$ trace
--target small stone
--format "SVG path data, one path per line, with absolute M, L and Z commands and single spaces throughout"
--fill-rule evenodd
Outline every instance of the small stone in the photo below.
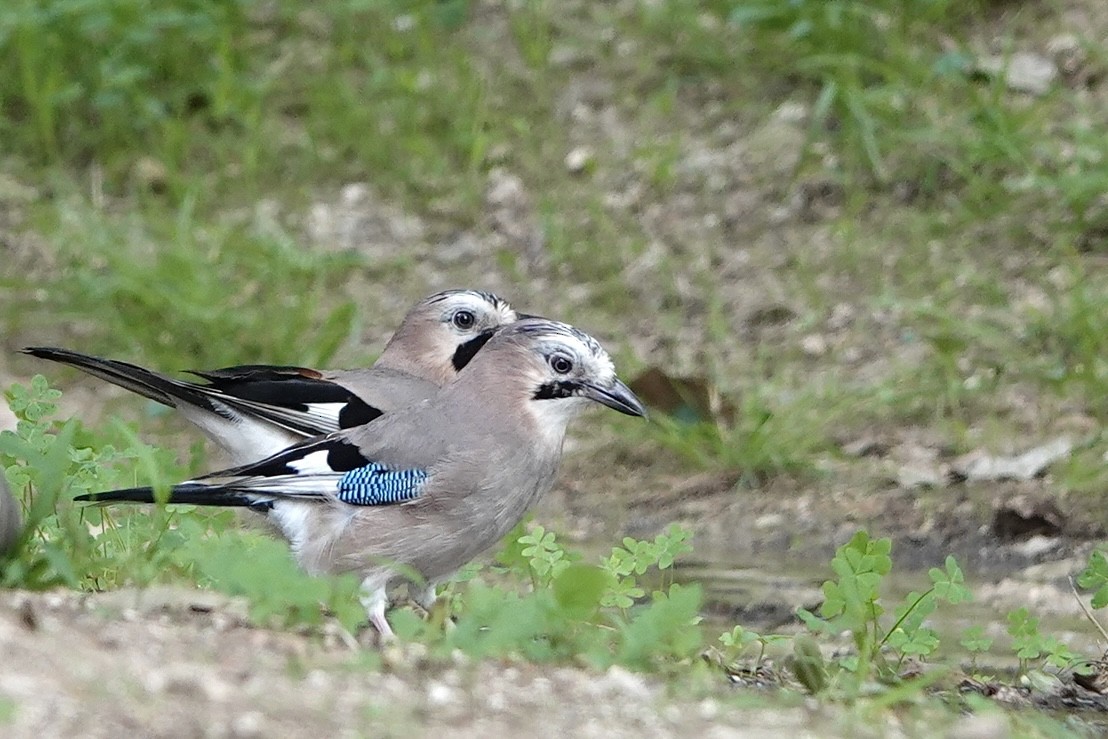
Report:
M 803 125 L 807 122 L 808 116 L 808 107 L 804 103 L 796 101 L 786 101 L 779 106 L 774 112 L 772 116 L 774 120 L 783 123 L 793 125 Z
M 429 704 L 433 707 L 445 707 L 456 703 L 458 699 L 458 692 L 455 688 L 440 682 L 434 682 L 429 685 L 427 694 Z
M 583 56 L 579 48 L 565 44 L 557 44 L 551 50 L 548 56 L 548 63 L 553 67 L 563 68 L 571 66 L 582 60 Z
M 881 456 L 887 453 L 889 448 L 887 443 L 875 437 L 865 436 L 842 445 L 841 449 L 844 454 L 851 457 Z
M 896 475 L 896 481 L 899 486 L 906 489 L 923 488 L 938 488 L 944 486 L 945 478 L 941 470 L 933 466 L 923 463 L 908 463 L 899 468 Z
M 800 346 L 802 352 L 807 356 L 814 358 L 822 357 L 828 352 L 828 343 L 826 338 L 819 334 L 809 334 L 801 339 Z
M 760 516 L 754 520 L 754 527 L 759 530 L 774 529 L 782 526 L 785 522 L 785 515 L 778 513 L 769 513 Z
M 509 144 L 501 142 L 491 146 L 485 155 L 484 159 L 484 163 L 489 166 L 501 165 L 507 162 L 511 157 L 512 153 L 512 149 Z
M 1050 39 L 1047 44 L 1046 49 L 1063 75 L 1070 80 L 1086 78 L 1085 84 L 1090 74 L 1087 51 L 1077 36 L 1072 34 L 1061 34 Z
M 161 162 L 153 158 L 144 156 L 139 158 L 132 167 L 132 177 L 139 186 L 151 192 L 158 193 L 164 192 L 167 186 L 168 175 L 165 165 Z
M 860 362 L 863 358 L 863 352 L 859 347 L 844 347 L 838 354 L 841 361 L 845 364 L 854 364 Z
M 701 719 L 707 721 L 712 721 L 719 715 L 719 706 L 718 702 L 710 698 L 706 698 L 699 703 L 698 707 L 698 711 Z
M 485 200 L 490 206 L 503 207 L 513 207 L 526 200 L 524 184 L 519 177 L 502 169 L 498 168 L 491 171 L 489 175 L 489 183 L 485 195 Z
M 594 160 L 594 155 L 590 149 L 582 146 L 573 148 L 565 157 L 565 165 L 567 170 L 572 174 L 580 174 L 590 167 Z
M 742 159 L 751 172 L 767 175 L 792 175 L 800 160 L 808 136 L 803 126 L 787 123 L 773 117 L 748 135 L 745 140 Z
M 1083 48 L 1079 38 L 1073 34 L 1061 34 L 1051 38 L 1047 43 L 1046 48 L 1049 53 L 1054 56 L 1078 52 Z
M 231 728 L 232 734 L 237 737 L 254 737 L 262 735 L 263 731 L 264 718 L 260 712 L 255 711 L 251 711 L 238 716 L 232 721 Z
M 323 692 L 329 689 L 331 683 L 331 679 L 329 675 L 325 670 L 319 669 L 314 669 L 308 673 L 305 679 L 305 685 L 314 691 Z
M 1016 480 L 1029 480 L 1043 474 L 1049 466 L 1069 456 L 1075 445 L 1070 438 L 1062 436 L 1015 456 L 993 456 L 980 451 L 970 453 L 957 460 L 954 466 L 956 473 L 965 479 L 972 481 Z
M 497 713 L 505 711 L 509 708 L 509 702 L 504 692 L 498 690 L 488 693 L 485 697 L 486 708 L 491 711 Z
M 856 311 L 854 307 L 848 303 L 840 302 L 833 307 L 827 322 L 828 328 L 835 331 L 842 330 L 849 327 L 855 319 Z
M 1007 718 L 998 713 L 991 713 L 987 714 L 978 714 L 966 717 L 953 726 L 948 736 L 952 739 L 1003 739 L 1009 735 Z
M 350 206 L 356 205 L 368 200 L 370 194 L 368 184 L 361 182 L 345 184 L 340 191 L 340 199 L 343 205 Z
M 1027 559 L 1032 559 L 1057 549 L 1062 543 L 1060 538 L 1041 535 L 1035 535 L 1024 541 L 1011 545 L 1012 551 Z
M 607 682 L 624 695 L 635 699 L 644 700 L 651 698 L 651 692 L 642 677 L 614 664 L 606 673 Z
M 35 188 L 25 184 L 13 177 L 4 173 L 0 173 L 0 202 L 7 203 L 30 203 L 36 201 L 40 196 L 39 191 Z
M 1040 96 L 1047 92 L 1058 77 L 1058 70 L 1053 61 L 1039 54 L 1021 51 L 1013 54 L 1009 57 L 1001 56 L 990 56 L 981 58 L 977 64 L 977 69 L 983 74 L 990 77 L 1002 75 L 1006 86 L 1011 90 Z

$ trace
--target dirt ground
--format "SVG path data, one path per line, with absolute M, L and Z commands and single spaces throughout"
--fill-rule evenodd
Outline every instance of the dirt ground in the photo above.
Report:
M 140 733 L 145 736 L 370 736 L 433 735 L 446 731 L 455 736 L 562 735 L 593 736 L 732 736 L 740 727 L 745 736 L 772 736 L 784 725 L 800 730 L 808 723 L 808 709 L 726 712 L 713 697 L 694 702 L 669 698 L 659 682 L 615 668 L 599 675 L 578 669 L 489 662 L 477 666 L 460 659 L 454 667 L 429 669 L 415 648 L 385 648 L 383 672 L 356 669 L 361 655 L 334 635 L 315 637 L 250 628 L 236 612 L 235 604 L 215 595 L 157 588 L 143 593 L 125 591 L 101 595 L 4 593 L 0 601 L 0 649 L 6 668 L 0 672 L 0 714 L 11 722 L 4 734 L 13 737 L 71 736 L 110 737 Z
M 249 625 L 243 603 L 212 592 L 160 587 L 95 594 L 0 592 L 0 723 L 10 737 L 145 735 L 163 737 L 338 736 L 550 736 L 773 736 L 918 735 L 891 712 L 863 728 L 849 710 L 731 684 L 722 670 L 694 691 L 618 668 L 603 673 L 580 667 L 548 667 L 505 661 L 430 663 L 419 645 L 365 648 L 333 628 L 314 634 L 267 630 Z M 926 495 L 819 490 L 783 495 L 773 489 L 737 490 L 728 475 L 666 478 L 647 471 L 599 477 L 588 449 L 606 440 L 594 438 L 572 455 L 557 490 L 537 512 L 538 520 L 555 522 L 582 546 L 602 546 L 623 534 L 648 536 L 675 519 L 697 530 L 697 552 L 681 573 L 707 586 L 706 614 L 711 625 L 738 623 L 757 629 L 790 629 L 795 607 L 818 604 L 818 583 L 833 547 L 860 525 L 893 536 L 907 562 L 927 567 L 952 550 L 977 565 L 970 569 L 980 604 L 967 618 L 994 619 L 1019 604 L 1035 608 L 1063 640 L 1078 648 L 1093 648 L 1085 627 L 1071 620 L 1080 612 L 1062 583 L 1080 565 L 1086 545 L 1079 538 L 1053 537 L 1050 547 L 1027 547 L 1029 539 L 1000 544 L 990 532 L 988 508 L 976 519 L 972 507 L 929 515 Z M 945 716 L 947 736 L 1002 737 L 1010 730 L 1004 718 L 989 715 Z M 602 505 L 614 495 L 629 501 L 627 506 Z
M 741 708 L 733 705 L 734 690 L 724 679 L 695 698 L 683 697 L 657 680 L 616 668 L 601 673 L 574 667 L 545 668 L 523 663 L 455 661 L 454 666 L 431 668 L 416 647 L 384 649 L 380 671 L 359 668 L 368 657 L 334 634 L 315 637 L 247 627 L 237 603 L 208 593 L 158 588 L 93 595 L 64 592 L 37 594 L 10 592 L 0 593 L 0 723 L 5 737 L 182 737 L 449 736 L 711 737 L 846 736 L 843 709 L 803 702 L 787 705 L 755 691 Z M 1003 737 L 1006 723 L 997 716 L 952 718 L 948 736 Z M 884 726 L 870 725 L 861 735 L 903 735 L 898 719 L 890 714 Z

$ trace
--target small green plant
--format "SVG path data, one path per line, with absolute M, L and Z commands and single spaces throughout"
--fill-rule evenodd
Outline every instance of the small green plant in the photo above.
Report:
M 941 602 L 955 604 L 969 599 L 970 593 L 964 584 L 964 577 L 954 557 L 948 556 L 942 569 L 934 567 L 928 572 L 932 585 L 927 591 L 910 593 L 894 608 L 892 624 L 883 619 L 887 609 L 880 596 L 880 587 L 892 568 L 890 539 L 871 539 L 865 531 L 859 531 L 849 542 L 838 549 L 830 565 L 838 577 L 823 583 L 824 600 L 818 616 L 802 608 L 797 613 L 813 633 L 831 636 L 847 631 L 852 635 L 856 652 L 837 661 L 838 668 L 854 674 L 858 679 L 864 679 L 874 670 L 880 678 L 892 678 L 908 657 L 927 657 L 938 648 L 938 635 L 924 623 Z
M 43 376 L 35 376 L 29 386 L 14 385 L 4 393 L 18 422 L 15 431 L 0 431 L 0 462 L 17 497 L 23 501 L 24 533 L 0 570 L 0 584 L 40 589 L 58 585 L 75 587 L 103 581 L 104 573 L 115 572 L 110 581 L 151 581 L 170 566 L 167 546 L 150 546 L 150 542 L 158 542 L 169 529 L 169 519 L 161 513 L 141 519 L 114 519 L 106 511 L 74 506 L 70 501 L 74 495 L 110 486 L 129 484 L 135 463 L 147 470 L 156 487 L 164 487 L 165 473 L 180 474 L 179 468 L 164 454 L 137 443 L 131 431 L 121 426 L 114 427 L 126 452 L 109 443 L 94 442 L 75 419 L 63 423 L 53 419 L 61 393 L 50 387 Z
M 671 525 L 664 533 L 657 535 L 653 541 L 638 540 L 628 537 L 623 538 L 623 547 L 614 547 L 610 555 L 602 564 L 603 569 L 612 577 L 612 585 L 602 598 L 601 603 L 605 606 L 618 608 L 625 611 L 638 599 L 645 595 L 643 588 L 638 585 L 635 576 L 640 576 L 655 567 L 663 573 L 663 588 L 667 576 L 672 574 L 672 566 L 675 559 L 680 555 L 691 551 L 689 532 L 676 525 Z
M 1019 660 L 1019 671 L 1021 675 L 1026 674 L 1034 668 L 1039 668 L 1048 666 L 1060 669 L 1072 666 L 1078 661 L 1077 655 L 1055 637 L 1045 635 L 1040 632 L 1038 618 L 1032 616 L 1025 606 L 1009 612 L 1007 619 L 1008 623 L 1007 632 L 1011 640 L 1011 647 Z
M 530 659 L 545 661 L 580 656 L 601 667 L 616 663 L 643 668 L 661 659 L 690 658 L 700 648 L 699 614 L 700 588 L 667 582 L 675 558 L 690 550 L 688 532 L 674 525 L 648 542 L 628 538 L 598 565 L 585 563 L 579 554 L 564 549 L 554 533 L 536 525 L 527 530 L 518 527 L 497 557 L 500 574 L 524 576 L 531 586 L 524 592 L 472 579 L 454 595 L 456 627 L 445 634 L 401 612 L 394 615 L 394 627 L 402 637 L 427 641 L 478 656 L 519 653 Z M 663 583 L 648 594 L 636 579 L 657 569 Z
M 1096 549 L 1091 554 L 1085 569 L 1077 576 L 1077 583 L 1082 589 L 1094 591 L 1091 604 L 1094 609 L 1100 609 L 1108 606 L 1108 555 L 1103 549 Z
M 529 532 L 520 536 L 517 541 L 522 547 L 519 554 L 526 562 L 534 587 L 541 587 L 548 584 L 559 576 L 572 563 L 566 552 L 557 542 L 555 533 L 546 531 L 543 527 L 537 525 Z
M 166 490 L 168 480 L 184 474 L 164 453 L 159 453 L 140 443 L 128 428 L 116 424 L 126 451 L 119 451 L 111 444 L 82 440 L 88 435 L 75 419 L 62 423 L 53 420 L 60 392 L 50 387 L 42 376 L 33 377 L 30 386 L 15 385 L 5 393 L 18 421 L 16 431 L 0 431 L 0 460 L 14 489 L 25 502 L 25 532 L 12 553 L 0 565 L 0 585 L 33 588 L 62 586 L 100 589 L 158 581 L 194 581 L 247 599 L 253 620 L 265 624 L 318 626 L 329 612 L 350 632 L 365 620 L 365 613 L 357 598 L 358 583 L 355 578 L 314 578 L 297 569 L 284 543 L 254 534 L 233 531 L 233 516 L 227 512 L 201 513 L 182 506 L 115 510 L 72 504 L 73 495 L 133 483 L 136 465 L 158 490 Z
M 984 626 L 976 625 L 963 630 L 959 643 L 971 656 L 971 662 L 970 673 L 976 673 L 978 656 L 987 653 L 990 649 L 993 643 L 993 638 L 986 636 Z
M 199 584 L 248 599 L 251 620 L 263 625 L 319 627 L 330 614 L 350 633 L 367 621 L 366 613 L 358 598 L 359 581 L 353 575 L 329 578 L 308 576 L 296 565 L 285 543 L 266 536 L 244 532 L 228 532 L 221 535 L 197 536 L 190 539 L 180 552 L 179 559 L 194 566 Z
M 766 650 L 771 646 L 789 640 L 790 636 L 771 634 L 765 635 L 746 628 L 740 625 L 736 625 L 728 632 L 721 634 L 718 640 L 722 648 L 724 663 L 729 664 L 734 663 L 756 646 L 757 653 L 754 659 L 753 671 L 757 671 L 762 665 L 766 655 Z

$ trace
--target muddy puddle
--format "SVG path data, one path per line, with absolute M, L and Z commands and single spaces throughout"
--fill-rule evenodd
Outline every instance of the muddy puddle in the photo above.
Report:
M 974 596 L 970 602 L 940 605 L 926 623 L 939 634 L 941 647 L 927 659 L 928 666 L 951 669 L 950 677 L 935 684 L 940 692 L 974 693 L 1006 706 L 1050 715 L 1081 734 L 1108 735 L 1108 698 L 1095 690 L 1089 690 L 1069 671 L 1046 670 L 1028 677 L 1019 677 L 1019 663 L 1007 632 L 1009 612 L 1025 605 L 1038 620 L 1041 633 L 1058 639 L 1082 659 L 1098 660 L 1106 653 L 1101 635 L 1082 610 L 1070 586 L 1068 578 L 1084 564 L 1075 558 L 1037 564 L 1001 575 L 982 577 L 966 572 L 966 581 Z M 708 641 L 738 624 L 762 634 L 795 634 L 804 630 L 795 610 L 801 606 L 817 613 L 822 600 L 821 585 L 831 575 L 828 564 L 788 557 L 727 559 L 688 556 L 674 567 L 676 581 L 699 583 L 704 590 L 704 626 Z M 788 641 L 766 648 L 769 680 L 761 679 L 762 672 L 743 673 L 753 666 L 753 654 L 745 655 L 733 667 L 738 670 L 736 684 L 764 687 L 780 680 L 791 684 L 791 678 L 779 669 L 791 648 Z M 891 611 L 909 592 L 922 592 L 931 586 L 926 569 L 895 569 L 885 580 L 882 596 Z M 993 642 L 988 653 L 973 655 L 959 643 L 967 629 L 980 626 Z M 825 655 L 853 649 L 845 633 L 840 643 L 824 641 Z
M 940 634 L 944 648 L 941 656 L 945 661 L 970 663 L 969 654 L 956 646 L 963 632 L 971 626 L 984 626 L 985 636 L 994 639 L 993 653 L 977 658 L 977 666 L 1004 672 L 1017 668 L 1015 655 L 1006 655 L 1008 612 L 1025 605 L 1039 620 L 1042 633 L 1055 636 L 1077 654 L 1096 659 L 1103 653 L 1105 647 L 1095 626 L 1085 616 L 1069 585 L 1069 575 L 1082 567 L 1075 557 L 1053 563 L 1034 565 L 1001 576 L 979 577 L 967 571 L 966 583 L 975 596 L 970 602 L 940 606 L 927 623 Z M 777 557 L 768 560 L 691 556 L 674 565 L 677 581 L 698 583 L 704 588 L 706 622 L 723 630 L 737 623 L 761 633 L 794 633 L 802 628 L 794 612 L 801 607 L 816 611 L 822 601 L 821 584 L 832 575 L 828 564 Z M 910 591 L 922 592 L 931 586 L 926 569 L 894 570 L 884 581 L 883 597 L 889 605 L 899 603 Z

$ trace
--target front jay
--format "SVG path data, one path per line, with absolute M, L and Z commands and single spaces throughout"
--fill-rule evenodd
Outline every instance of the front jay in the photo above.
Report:
M 611 359 L 595 339 L 569 325 L 547 320 L 525 319 L 500 329 L 454 380 L 429 399 L 384 416 L 367 427 L 341 431 L 296 445 L 260 462 L 209 475 L 173 487 L 169 503 L 247 507 L 266 515 L 287 538 L 300 565 L 309 573 L 356 573 L 362 580 L 363 600 L 372 624 L 385 637 L 392 633 L 385 616 L 388 584 L 414 571 L 427 587 L 417 600 L 427 607 L 434 601 L 434 586 L 501 539 L 554 483 L 568 423 L 593 401 L 632 416 L 645 416 L 644 406 L 616 375 Z M 151 487 L 82 495 L 77 500 L 154 502 Z

